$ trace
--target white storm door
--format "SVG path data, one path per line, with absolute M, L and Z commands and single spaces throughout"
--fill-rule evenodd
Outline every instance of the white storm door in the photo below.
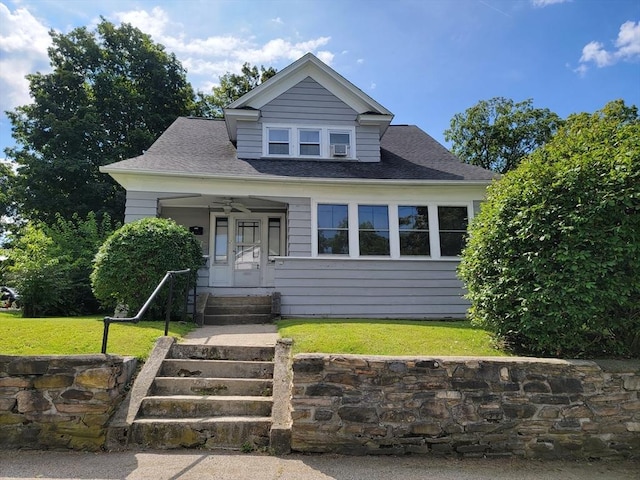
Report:
M 262 258 L 261 225 L 261 220 L 257 219 L 236 219 L 235 222 L 233 274 L 234 280 L 234 286 L 245 287 L 256 287 L 261 285 Z

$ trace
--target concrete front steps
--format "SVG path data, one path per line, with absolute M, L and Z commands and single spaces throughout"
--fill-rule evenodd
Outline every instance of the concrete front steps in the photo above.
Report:
M 277 308 L 277 302 L 274 309 L 274 295 L 228 295 L 224 296 L 216 295 L 209 295 L 206 301 L 206 305 L 204 311 L 204 325 L 229 325 L 270 323 L 274 317 L 279 315 L 279 311 L 275 311 Z
M 277 452 L 286 452 L 290 444 L 289 382 L 287 376 L 290 345 L 280 346 L 279 391 L 287 411 L 274 412 L 274 368 L 277 347 L 245 346 L 180 345 L 168 337 L 162 337 L 133 386 L 126 410 L 117 414 L 108 433 L 107 447 L 111 449 L 134 448 L 172 449 L 179 448 L 197 448 L 241 450 L 267 448 Z M 274 422 L 274 416 L 281 420 Z

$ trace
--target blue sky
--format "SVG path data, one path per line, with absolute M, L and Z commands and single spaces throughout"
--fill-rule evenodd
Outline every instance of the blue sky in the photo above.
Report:
M 622 98 L 629 104 L 640 105 L 640 0 L 276 0 L 172 0 L 98 0 L 0 0 L 0 111 L 5 112 L 30 101 L 24 74 L 48 70 L 49 29 L 66 33 L 77 26 L 96 26 L 101 15 L 116 24 L 125 21 L 138 27 L 175 54 L 187 70 L 189 80 L 196 90 L 208 91 L 225 72 L 238 72 L 244 62 L 282 69 L 309 50 L 395 114 L 394 124 L 416 124 L 440 141 L 453 116 L 483 99 L 501 96 L 519 101 L 531 98 L 536 107 L 548 108 L 563 117 L 575 112 L 594 112 L 611 100 Z M 5 147 L 13 144 L 7 117 L 3 112 L 0 118 L 0 158 Z

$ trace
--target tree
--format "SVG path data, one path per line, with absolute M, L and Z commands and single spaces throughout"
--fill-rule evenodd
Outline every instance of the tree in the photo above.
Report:
M 117 27 L 103 18 L 93 33 L 84 27 L 75 29 L 67 35 L 50 31 L 53 45 L 48 52 L 53 71 L 47 74 L 37 73 L 28 75 L 32 103 L 8 112 L 17 146 L 6 150 L 7 156 L 18 164 L 18 174 L 13 182 L 13 192 L 21 217 L 53 224 L 57 213 L 70 220 L 75 212 L 84 218 L 90 210 L 99 215 L 107 212 L 113 219 L 122 219 L 124 211 L 124 191 L 110 177 L 99 172 L 100 166 L 141 154 L 177 117 L 193 112 L 194 94 L 181 65 L 173 54 L 169 54 L 146 34 L 128 24 Z
M 636 106 L 628 107 L 621 101 L 613 101 L 592 115 L 584 113 L 571 116 L 550 142 L 536 151 L 517 168 L 492 185 L 482 209 L 471 225 L 459 272 L 466 285 L 472 305 L 470 313 L 474 322 L 491 330 L 517 352 L 538 355 L 571 357 L 640 356 L 640 120 Z
M 135 315 L 143 305 L 167 272 L 173 270 L 191 269 L 190 286 L 195 281 L 198 269 L 202 263 L 202 252 L 201 245 L 187 229 L 168 219 L 149 217 L 125 225 L 111 235 L 100 248 L 96 256 L 91 278 L 94 294 L 106 306 L 114 308 L 119 305 L 126 306 L 131 316 Z M 165 290 L 157 298 L 152 308 L 151 314 L 161 316 L 166 302 L 167 294 Z M 184 295 L 184 289 L 187 285 L 183 277 L 178 277 L 174 291 L 176 298 Z
M 259 70 L 257 66 L 252 66 L 248 63 L 244 63 L 240 74 L 233 74 L 228 72 L 220 78 L 220 85 L 212 89 L 213 94 L 206 94 L 199 92 L 197 96 L 197 114 L 206 117 L 222 117 L 224 108 L 229 104 L 236 100 L 251 90 L 275 75 L 277 72 L 272 66 L 267 69 L 262 65 Z
M 462 161 L 501 173 L 505 173 L 516 167 L 524 157 L 547 142 L 562 124 L 560 117 L 547 109 L 534 108 L 531 98 L 515 104 L 513 100 L 500 97 L 496 97 L 489 100 L 482 100 L 462 113 L 458 113 L 451 119 L 450 126 L 444 133 L 446 140 L 452 142 L 452 150 Z
M 97 313 L 99 305 L 91 290 L 90 276 L 93 260 L 100 246 L 116 227 L 106 214 L 99 223 L 91 211 L 84 220 L 76 214 L 71 220 L 65 220 L 59 214 L 54 225 L 49 226 L 41 222 L 30 222 L 12 235 L 13 246 L 8 251 L 9 271 L 8 275 L 20 293 L 23 306 L 23 317 L 34 317 L 52 315 L 61 315 L 65 316 Z
M 7 229 L 5 219 L 14 215 L 15 213 L 15 208 L 10 189 L 15 176 L 9 164 L 0 161 L 0 247 L 3 243 L 3 237 Z

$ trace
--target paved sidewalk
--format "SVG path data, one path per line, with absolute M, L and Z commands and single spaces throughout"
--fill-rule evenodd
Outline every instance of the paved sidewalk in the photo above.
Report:
M 33 451 L 0 451 L 0 479 L 65 479 L 198 480 L 428 480 L 638 480 L 640 471 L 640 462 L 548 462 L 507 459 L 455 459 L 412 456 L 394 457 L 355 457 L 331 455 L 291 455 L 279 457 L 263 455 L 189 450 L 185 451 L 159 451 L 104 453 Z
M 273 324 L 249 324 L 247 325 L 223 325 L 217 326 L 207 325 L 195 329 L 187 334 L 181 343 L 192 344 L 219 345 L 262 346 L 271 346 L 275 345 L 278 338 L 277 327 Z

